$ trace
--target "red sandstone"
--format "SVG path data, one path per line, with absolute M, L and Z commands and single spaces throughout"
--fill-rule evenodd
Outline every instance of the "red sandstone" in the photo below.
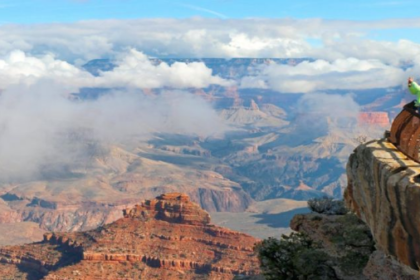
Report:
M 388 113 L 384 112 L 361 112 L 359 115 L 359 122 L 360 124 L 377 125 L 386 127 L 390 125 L 390 121 L 388 115 Z
M 186 194 L 174 193 L 162 195 L 153 200 L 146 200 L 133 208 L 124 210 L 124 217 L 110 224 L 91 231 L 75 233 L 46 233 L 42 242 L 19 246 L 13 246 L 0 249 L 0 277 L 10 277 L 18 271 L 40 275 L 46 279 L 195 279 L 231 279 L 236 275 L 255 275 L 259 273 L 258 261 L 253 251 L 253 245 L 259 241 L 250 236 L 212 225 L 209 214 L 193 203 Z

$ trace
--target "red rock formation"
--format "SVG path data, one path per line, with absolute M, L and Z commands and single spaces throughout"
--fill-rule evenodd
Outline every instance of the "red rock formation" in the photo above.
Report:
M 390 121 L 388 115 L 388 113 L 384 112 L 361 112 L 359 115 L 359 122 L 360 124 L 377 125 L 385 127 L 387 127 L 390 125 Z
M 187 195 L 179 193 L 163 194 L 152 200 L 147 200 L 132 208 L 124 210 L 124 217 L 113 223 L 91 231 L 76 233 L 46 233 L 42 242 L 21 246 L 7 247 L 0 249 L 0 279 L 9 277 L 19 269 L 23 271 L 29 270 L 40 275 L 46 279 L 208 279 L 231 279 L 236 275 L 254 275 L 259 273 L 259 265 L 252 248 L 258 240 L 250 236 L 219 227 L 210 224 L 210 216 L 195 203 L 191 202 Z
M 49 231 L 81 231 L 93 229 L 112 222 L 122 217 L 122 210 L 126 208 L 134 205 L 140 200 L 135 197 L 151 198 L 160 193 L 173 191 L 179 188 L 169 185 L 165 187 L 146 188 L 139 194 L 133 194 L 131 198 L 116 199 L 111 202 L 80 201 L 76 200 L 63 201 L 60 197 L 48 199 L 17 197 L 7 203 L 0 199 L 0 224 L 11 223 L 18 223 L 24 221 L 28 221 L 36 223 L 44 230 Z M 251 196 L 238 189 L 220 188 L 208 188 L 204 186 L 194 188 L 186 187 L 182 189 L 189 194 L 192 200 L 200 203 L 202 207 L 209 211 L 218 211 L 241 212 L 245 210 L 252 202 Z M 134 176 L 132 178 L 127 176 L 118 180 L 114 183 L 113 187 L 127 193 L 132 193 L 137 189 L 141 189 L 142 184 L 146 184 L 142 177 L 138 178 Z M 210 184 L 214 183 L 216 185 L 218 181 L 225 180 L 221 175 L 215 172 L 202 172 L 201 175 L 202 180 Z
M 208 213 L 204 211 L 196 204 L 190 201 L 188 195 L 177 193 L 173 193 L 169 194 L 164 194 L 158 197 L 154 200 L 148 200 L 136 206 L 132 209 L 123 211 L 125 218 L 132 218 L 155 219 L 162 220 L 173 223 L 189 224 L 194 225 L 207 225 L 210 221 L 210 217 Z

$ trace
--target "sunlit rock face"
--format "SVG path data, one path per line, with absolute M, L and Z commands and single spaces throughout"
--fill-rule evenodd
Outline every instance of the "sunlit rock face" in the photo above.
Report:
M 390 120 L 387 112 L 361 112 L 359 115 L 359 124 L 364 125 L 376 125 L 384 127 L 388 127 L 390 124 Z
M 405 265 L 417 270 L 420 259 L 420 165 L 409 159 L 385 139 L 376 141 L 372 141 L 359 146 L 350 157 L 347 167 L 348 186 L 345 192 L 345 198 L 347 206 L 357 213 L 360 218 L 367 223 L 371 230 L 378 247 L 388 255 L 392 256 Z
M 137 205 L 132 209 L 124 211 L 124 217 L 129 218 L 155 219 L 162 220 L 173 223 L 177 223 L 195 225 L 206 225 L 210 223 L 210 215 L 199 207 L 198 204 L 191 202 L 188 195 L 180 193 L 170 193 L 168 194 L 164 194 L 152 200 L 147 200 L 139 205 Z

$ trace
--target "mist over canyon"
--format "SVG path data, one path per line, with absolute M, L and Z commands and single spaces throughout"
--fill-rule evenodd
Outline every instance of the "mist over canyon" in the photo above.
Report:
M 165 192 L 184 192 L 207 211 L 223 213 L 213 215 L 216 222 L 263 237 L 288 231 L 288 221 L 293 216 L 285 214 L 282 222 L 272 224 L 269 217 L 283 212 L 300 213 L 307 211 L 303 201 L 325 195 L 340 198 L 346 185 L 345 164 L 350 153 L 364 139 L 380 136 L 387 127 L 406 96 L 399 86 L 385 89 L 325 90 L 307 93 L 297 85 L 291 92 L 280 92 L 272 87 L 272 79 L 266 74 L 277 69 L 293 69 L 319 63 L 312 59 L 255 59 L 251 58 L 225 59 L 164 59 L 150 58 L 133 49 L 113 59 L 93 60 L 79 67 L 50 56 L 36 57 L 15 51 L 3 59 L 4 72 L 14 76 L 2 80 L 3 89 L 0 95 L 0 161 L 6 163 L 0 166 L 1 221 L 9 223 L 38 223 L 43 230 L 58 231 L 88 230 L 121 217 L 121 209 Z M 237 227 L 239 219 L 249 226 Z M 256 223 L 265 228 L 265 232 L 255 228 Z M 276 204 L 289 205 L 280 209 Z

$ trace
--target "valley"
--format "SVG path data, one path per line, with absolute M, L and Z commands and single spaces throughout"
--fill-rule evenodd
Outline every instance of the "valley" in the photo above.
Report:
M 289 230 L 287 225 L 294 211 L 305 211 L 306 200 L 312 197 L 328 195 L 340 198 L 346 185 L 345 166 L 348 155 L 360 142 L 360 137 L 368 139 L 381 136 L 406 96 L 398 89 L 391 89 L 383 96 L 384 90 L 354 92 L 351 98 L 343 92 L 314 94 L 315 98 L 304 98 L 302 94 L 290 93 L 281 93 L 263 89 L 246 89 L 230 87 L 211 86 L 203 89 L 189 89 L 189 94 L 203 98 L 215 109 L 223 126 L 223 132 L 210 136 L 194 135 L 156 131 L 146 139 L 129 138 L 115 143 L 98 142 L 79 133 L 73 136 L 84 148 L 84 155 L 73 162 L 42 167 L 41 171 L 27 178 L 8 178 L 7 168 L 0 170 L 0 223 L 20 226 L 24 223 L 36 223 L 43 231 L 77 231 L 93 229 L 121 218 L 121 210 L 134 205 L 140 201 L 168 192 L 182 192 L 187 194 L 204 209 L 214 214 L 215 223 L 251 234 L 257 237 L 277 236 Z M 258 73 L 261 65 L 273 63 L 271 59 L 243 59 L 219 60 L 205 59 L 204 63 L 222 78 L 239 80 L 250 73 Z M 97 99 L 109 94 L 110 89 L 84 89 L 70 96 L 75 100 Z M 93 60 L 84 67 L 94 74 L 114 68 L 110 61 L 103 60 Z M 139 94 L 158 97 L 164 89 L 143 89 Z M 331 112 L 319 110 L 319 106 L 332 101 Z M 285 60 L 275 62 L 295 65 L 305 60 Z M 354 106 L 337 108 L 346 103 L 353 102 Z M 12 244 L 22 240 L 18 234 Z M 164 63 L 175 63 L 167 59 Z M 280 224 L 273 223 L 276 218 Z M 163 62 L 155 59 L 156 64 Z

